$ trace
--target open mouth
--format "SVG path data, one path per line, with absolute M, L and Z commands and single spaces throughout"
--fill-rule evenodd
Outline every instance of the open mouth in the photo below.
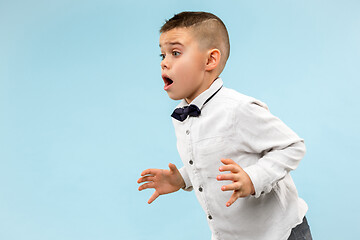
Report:
M 172 81 L 169 77 L 166 76 L 164 76 L 162 77 L 165 84 L 164 89 L 164 90 L 168 90 L 173 83 L 173 79 Z

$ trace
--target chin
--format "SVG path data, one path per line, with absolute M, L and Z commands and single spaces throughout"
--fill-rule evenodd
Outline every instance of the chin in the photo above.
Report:
M 173 100 L 181 100 L 185 98 L 183 97 L 174 95 L 168 92 L 168 96 Z

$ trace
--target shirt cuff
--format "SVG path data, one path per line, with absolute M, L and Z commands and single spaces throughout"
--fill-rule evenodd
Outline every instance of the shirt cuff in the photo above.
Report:
M 271 187 L 268 186 L 263 176 L 266 176 L 267 174 L 261 167 L 255 164 L 253 165 L 252 165 L 243 169 L 248 175 L 250 178 L 253 184 L 255 190 L 255 194 L 254 197 L 257 198 L 258 198 L 263 194 L 267 193 L 271 191 Z
M 185 166 L 181 168 L 180 167 L 179 171 L 185 183 L 185 187 L 182 189 L 186 191 L 191 191 L 193 189 L 192 184 L 190 180 L 189 176 L 185 168 Z

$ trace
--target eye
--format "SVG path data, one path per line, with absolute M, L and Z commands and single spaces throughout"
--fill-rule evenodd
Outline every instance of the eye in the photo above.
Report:
M 165 54 L 162 54 L 158 55 L 162 58 L 160 59 L 163 60 L 165 59 Z
M 180 55 L 181 53 L 177 51 L 173 51 L 172 53 L 173 57 L 174 55 L 175 57 Z

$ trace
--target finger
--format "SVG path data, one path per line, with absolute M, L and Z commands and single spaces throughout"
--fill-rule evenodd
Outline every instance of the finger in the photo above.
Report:
M 154 188 L 155 186 L 156 185 L 152 182 L 148 182 L 150 183 L 146 183 L 140 186 L 139 186 L 138 190 L 140 191 L 145 190 L 143 189 Z
M 239 194 L 235 192 L 234 192 L 227 203 L 226 204 L 227 207 L 229 207 L 239 198 Z
M 217 176 L 217 180 L 220 181 L 226 180 L 237 181 L 239 180 L 237 175 L 232 173 L 228 173 L 230 174 L 222 174 Z
M 241 190 L 242 185 L 238 182 L 237 182 L 227 185 L 222 186 L 221 189 L 223 191 L 237 191 Z
M 221 159 L 221 162 L 226 165 L 232 164 L 236 164 L 236 162 L 231 159 Z
M 155 191 L 148 201 L 148 204 L 151 204 L 159 195 L 160 194 L 156 191 Z
M 142 177 L 137 180 L 137 183 L 148 182 L 150 182 L 154 181 L 154 177 L 152 176 L 144 176 L 146 177 Z
M 171 172 L 175 172 L 178 171 L 178 170 L 175 164 L 169 163 L 169 168 Z
M 236 173 L 240 172 L 239 166 L 237 165 L 235 165 L 231 164 L 233 165 L 229 165 L 221 166 L 219 169 L 219 171 L 223 172 L 226 171 L 230 171 L 234 173 Z
M 158 169 L 148 169 L 144 170 L 141 174 L 141 176 L 149 175 L 153 175 L 156 174 L 157 170 Z

